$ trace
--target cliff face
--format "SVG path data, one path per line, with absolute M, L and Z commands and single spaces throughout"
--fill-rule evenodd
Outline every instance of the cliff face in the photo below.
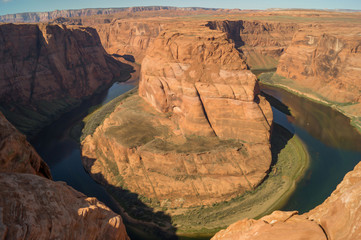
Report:
M 234 41 L 237 48 L 244 54 L 245 60 L 250 67 L 255 68 L 267 69 L 268 68 L 275 68 L 280 57 L 291 42 L 293 36 L 299 27 L 299 25 L 294 23 L 269 22 L 255 21 L 246 21 L 242 20 L 238 21 L 229 21 L 211 21 L 206 24 L 211 29 L 216 29 L 227 33 L 228 37 Z
M 329 27 L 325 26 L 317 26 L 299 30 L 295 35 L 290 46 L 280 60 L 277 70 L 277 74 L 292 79 L 295 83 L 301 87 L 307 88 L 319 94 L 323 97 L 331 101 L 344 103 L 353 102 L 361 102 L 359 81 L 359 74 L 361 67 L 361 55 L 360 48 L 361 40 L 358 27 L 347 27 L 340 29 L 334 27 Z
M 145 20 L 143 21 L 135 21 L 130 19 L 128 20 L 114 20 L 108 24 L 99 24 L 95 26 L 100 37 L 102 43 L 105 49 L 109 54 L 124 55 L 125 59 L 136 62 L 141 63 L 145 55 L 145 53 L 150 43 L 153 42 L 160 32 L 164 28 L 165 24 L 158 21 Z
M 45 177 L 51 179 L 50 171 L 47 165 L 40 157 L 31 145 L 27 142 L 26 137 L 17 131 L 6 119 L 0 111 L 0 144 L 1 148 L 0 155 L 0 172 L 10 172 L 29 173 L 34 174 Z
M 39 129 L 50 120 L 80 101 L 85 97 L 89 96 L 99 89 L 110 84 L 114 79 L 122 80 L 129 78 L 130 67 L 111 58 L 104 50 L 100 42 L 97 32 L 93 28 L 73 27 L 68 27 L 61 25 L 51 25 L 43 24 L 35 25 L 25 24 L 21 25 L 3 24 L 0 28 L 0 107 L 6 117 L 20 130 L 27 133 L 31 133 Z
M 204 205 L 225 201 L 256 187 L 265 177 L 271 162 L 269 141 L 272 112 L 270 106 L 263 98 L 259 98 L 256 78 L 247 68 L 239 53 L 229 41 L 224 33 L 212 31 L 204 27 L 190 26 L 191 27 L 161 33 L 149 48 L 142 64 L 141 81 L 139 87 L 139 96 L 132 96 L 121 102 L 112 114 L 98 127 L 93 135 L 86 138 L 82 143 L 85 168 L 99 181 L 119 187 L 123 187 L 148 198 L 158 200 L 163 207 L 184 207 Z
M 276 211 L 270 215 L 264 217 L 259 220 L 252 220 L 246 219 L 233 224 L 226 229 L 221 231 L 215 235 L 212 239 L 278 239 L 317 239 L 340 240 L 352 240 L 361 238 L 361 206 L 360 202 L 361 180 L 361 163 L 359 163 L 353 171 L 349 172 L 328 199 L 318 207 L 303 215 L 297 215 L 297 212 L 284 212 Z

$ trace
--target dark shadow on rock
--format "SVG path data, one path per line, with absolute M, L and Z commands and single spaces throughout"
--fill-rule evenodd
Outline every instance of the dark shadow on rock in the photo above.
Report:
M 275 107 L 276 109 L 289 116 L 291 116 L 291 113 L 289 107 L 280 101 L 276 98 L 264 92 L 261 92 L 261 95 L 265 97 L 267 101 L 271 104 L 271 106 Z
M 85 170 L 91 175 L 94 180 L 104 186 L 107 191 L 119 204 L 122 209 L 118 214 L 122 216 L 128 235 L 132 240 L 151 239 L 179 239 L 176 235 L 176 229 L 172 224 L 171 217 L 163 212 L 159 211 L 155 212 L 153 208 L 150 207 L 141 201 L 138 194 L 122 188 L 108 183 L 108 182 L 101 173 L 93 174 L 89 173 L 85 166 Z M 96 160 L 87 158 L 86 159 L 87 164 L 84 164 L 90 169 Z
M 135 59 L 133 55 L 126 54 L 122 55 L 116 54 L 112 54 L 113 57 L 118 57 L 116 58 L 120 57 L 130 62 L 134 63 L 135 61 Z
M 243 23 L 244 25 L 244 20 L 234 21 L 225 20 L 223 21 L 209 21 L 205 26 L 209 27 L 212 30 L 219 30 L 226 33 L 228 38 L 234 41 L 235 47 L 240 52 L 239 48 L 245 45 L 245 43 L 242 39 L 240 35 L 240 34 L 244 28 Z
M 279 153 L 280 153 L 282 149 L 284 149 L 288 142 L 294 135 L 294 134 L 289 131 L 285 128 L 278 124 L 274 122 L 273 123 L 272 127 L 271 144 L 272 162 L 272 166 L 277 162 Z

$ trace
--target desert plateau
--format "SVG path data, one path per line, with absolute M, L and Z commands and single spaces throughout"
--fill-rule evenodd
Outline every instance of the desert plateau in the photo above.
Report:
M 174 6 L 138 5 L 137 1 L 129 5 L 112 0 L 103 6 L 95 1 L 51 3 L 44 4 L 37 0 L 32 4 L 23 0 L 7 0 L 0 3 L 0 239 L 121 239 L 125 239 L 299 240 L 303 239 L 328 240 L 356 240 L 361 238 L 361 5 L 351 0 L 340 3 L 321 1 L 323 5 L 283 5 L 277 1 L 268 7 L 250 3 L 221 3 L 196 1 L 185 6 L 175 1 Z

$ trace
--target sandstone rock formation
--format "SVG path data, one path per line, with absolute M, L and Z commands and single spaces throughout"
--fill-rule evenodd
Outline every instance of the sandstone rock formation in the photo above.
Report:
M 269 139 L 272 119 L 272 112 L 268 103 L 257 95 L 259 91 L 255 76 L 251 73 L 233 45 L 222 32 L 210 30 L 202 26 L 194 25 L 161 33 L 149 48 L 142 64 L 141 80 L 138 93 L 144 100 L 136 96 L 132 96 L 121 102 L 115 110 L 96 130 L 93 135 L 89 135 L 82 143 L 82 150 L 85 168 L 100 182 L 127 189 L 149 199 L 153 199 L 163 207 L 185 207 L 206 205 L 231 199 L 247 190 L 255 188 L 265 177 L 271 162 Z
M 95 239 L 129 239 L 122 221 L 121 217 L 113 212 L 102 203 L 94 198 L 90 198 L 76 191 L 62 182 L 54 182 L 45 178 L 36 176 L 31 174 L 7 173 L 0 173 L 0 213 L 1 217 L 0 222 L 0 238 L 5 239 Z
M 32 146 L 27 142 L 26 137 L 22 134 L 17 131 L 6 119 L 0 111 L 0 144 L 1 148 L 0 153 L 0 172 L 11 172 L 26 173 L 30 173 L 46 177 L 51 179 L 50 170 L 46 164 L 40 157 Z
M 159 34 L 163 29 L 166 24 L 161 22 L 162 21 L 144 19 L 140 20 L 126 19 L 117 19 L 119 20 L 114 20 L 110 23 L 100 24 L 94 25 L 100 37 L 102 43 L 106 51 L 110 54 L 114 54 L 117 56 L 124 56 L 125 59 L 141 63 L 144 57 L 146 51 L 150 43 L 152 43 Z
M 227 33 L 228 37 L 234 41 L 236 46 L 244 55 L 247 64 L 253 68 L 267 69 L 276 67 L 279 59 L 282 54 L 291 42 L 293 35 L 299 27 L 299 25 L 294 23 L 271 22 L 259 21 L 250 21 L 240 20 L 238 21 L 219 20 L 215 21 L 208 21 L 207 26 L 211 29 L 216 29 Z
M 63 112 L 78 103 L 85 97 L 90 96 L 96 91 L 107 86 L 115 80 L 124 80 L 129 77 L 130 67 L 113 59 L 104 50 L 100 42 L 97 32 L 93 28 L 76 27 L 42 24 L 37 25 L 25 24 L 1 24 L 0 29 L 0 108 L 4 114 L 17 128 L 26 133 L 33 133 Z
M 139 90 L 140 95 L 160 112 L 169 112 L 174 113 L 173 118 L 178 122 L 183 135 L 217 136 L 223 139 L 237 139 L 249 142 L 262 143 L 267 143 L 269 139 L 269 128 L 272 121 L 272 112 L 269 106 L 263 98 L 258 98 L 259 91 L 255 76 L 247 69 L 247 65 L 240 57 L 239 53 L 229 41 L 225 34 L 199 29 L 163 33 L 157 38 L 152 47 L 148 49 L 147 54 L 143 61 L 141 79 Z
M 233 224 L 226 229 L 219 232 L 212 238 L 213 240 L 222 239 L 296 239 L 317 239 L 340 240 L 352 240 L 361 238 L 361 206 L 360 202 L 361 182 L 361 162 L 350 172 L 349 172 L 328 199 L 319 206 L 309 212 L 299 216 L 296 212 L 286 212 L 276 211 L 270 215 L 264 217 L 259 220 L 253 220 L 245 219 Z

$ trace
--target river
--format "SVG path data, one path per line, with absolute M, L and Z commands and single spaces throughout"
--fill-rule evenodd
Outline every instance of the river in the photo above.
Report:
M 89 109 L 93 106 L 101 104 L 101 106 L 118 96 L 134 88 L 134 85 L 125 83 L 120 83 L 116 82 L 105 92 L 101 93 L 82 103 L 80 106 L 65 114 L 59 119 L 41 131 L 31 142 L 39 154 L 49 166 L 54 181 L 63 181 L 77 190 L 90 197 L 95 197 L 104 203 L 114 211 L 118 213 L 120 211 L 114 201 L 101 185 L 95 182 L 85 170 L 82 166 L 80 144 L 71 135 L 71 131 L 81 122 L 83 118 L 89 114 Z
M 330 108 L 312 102 L 306 99 L 299 97 L 280 89 L 265 86 L 261 86 L 262 91 L 273 97 L 273 103 L 274 121 L 300 137 L 307 147 L 311 158 L 310 166 L 305 175 L 297 185 L 296 190 L 282 210 L 297 210 L 302 213 L 311 209 L 323 202 L 331 193 L 341 181 L 345 174 L 350 171 L 361 159 L 361 137 L 351 125 L 346 117 Z M 54 180 L 63 181 L 88 196 L 95 197 L 109 206 L 114 211 L 120 213 L 117 205 L 101 185 L 97 184 L 86 172 L 82 166 L 81 159 L 80 144 L 72 137 L 75 128 L 89 112 L 90 108 L 95 105 L 104 104 L 121 94 L 133 88 L 134 85 L 123 83 L 116 83 L 106 92 L 93 97 L 74 110 L 66 114 L 45 129 L 35 138 L 31 142 L 41 156 L 49 166 Z M 293 116 L 285 114 L 287 105 Z
M 292 94 L 282 89 L 261 85 L 261 90 L 279 101 L 289 108 L 292 116 L 284 113 L 284 109 L 280 108 L 280 104 L 273 104 L 274 121 L 288 129 L 292 133 L 297 135 L 305 144 L 308 150 L 310 157 L 310 165 L 304 176 L 297 185 L 295 191 L 290 198 L 287 203 L 281 210 L 297 210 L 301 213 L 307 212 L 323 202 L 336 188 L 347 172 L 351 171 L 361 159 L 361 135 L 357 133 L 356 129 L 350 125 L 350 120 L 340 113 L 331 108 Z

